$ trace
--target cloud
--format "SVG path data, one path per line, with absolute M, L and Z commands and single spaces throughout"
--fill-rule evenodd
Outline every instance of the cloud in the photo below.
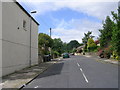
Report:
M 120 0 L 73 0 L 75 1 L 71 0 L 18 0 L 16 1 L 27 2 L 118 2 Z M 14 1 L 12 0 L 1 0 L 4 1 Z
M 34 9 L 38 11 L 37 15 L 38 13 L 38 15 L 45 14 L 48 12 L 55 11 L 59 10 L 63 8 L 69 8 L 78 12 L 81 12 L 87 14 L 87 15 L 97 17 L 97 18 L 103 20 L 108 14 L 109 16 L 111 11 L 116 11 L 116 9 L 118 5 L 117 1 L 119 0 L 114 0 L 114 2 L 111 1 L 113 0 L 103 0 L 105 1 L 101 0 L 97 0 L 99 1 L 93 0 L 81 0 L 83 1 L 79 0 L 71 1 L 68 2 L 68 0 L 51 0 L 53 1 L 47 0 L 39 0 L 41 1 L 35 0 L 23 0 L 27 2 L 22 2 L 21 0 L 17 0 L 20 1 L 25 5 L 27 5 L 31 10 L 33 9 L 34 11 Z
M 68 0 L 38 0 L 29 0 L 29 3 L 28 0 L 23 0 L 27 2 L 20 2 L 25 5 L 31 10 L 37 10 L 38 14 L 37 12 L 36 16 L 45 15 L 49 12 L 57 11 L 64 8 L 68 8 L 77 12 L 83 13 L 96 18 L 102 21 L 103 20 L 104 20 L 106 16 L 111 15 L 111 11 L 113 11 L 117 12 L 117 8 L 118 4 L 117 2 L 120 0 L 96 0 L 98 1 L 94 0 L 73 0 L 75 1 L 71 0 L 72 1 Z M 98 36 L 99 34 L 98 28 L 99 30 L 102 26 L 102 23 L 97 22 L 86 19 L 85 18 L 81 20 L 79 19 L 72 19 L 68 22 L 64 20 L 65 19 L 59 20 L 55 18 L 54 17 L 52 22 L 54 22 L 55 28 L 52 29 L 52 37 L 55 38 L 60 38 L 65 42 L 69 42 L 71 40 L 79 40 L 77 41 L 82 42 L 82 37 L 85 35 L 83 34 L 89 32 L 87 31 L 92 31 L 94 36 Z
M 61 21 L 58 25 L 57 27 L 52 29 L 52 38 L 61 38 L 64 42 L 68 42 L 72 40 L 78 40 L 81 44 L 82 41 L 82 37 L 85 35 L 83 34 L 89 32 L 87 31 L 92 31 L 92 35 L 96 36 L 100 35 L 99 34 L 98 28 L 99 30 L 102 26 L 101 27 L 101 23 L 97 23 L 86 19 L 79 20 L 81 19 L 73 19 L 68 22 L 63 21 L 65 20 L 61 20 Z M 67 27 L 69 27 L 70 26 L 74 27 L 72 29 L 66 28 Z M 65 25 L 66 27 L 64 27 Z

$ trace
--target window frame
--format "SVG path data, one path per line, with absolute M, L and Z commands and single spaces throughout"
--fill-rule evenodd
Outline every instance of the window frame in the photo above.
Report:
M 27 24 L 26 20 L 23 20 L 23 26 L 22 26 L 25 31 L 27 31 Z

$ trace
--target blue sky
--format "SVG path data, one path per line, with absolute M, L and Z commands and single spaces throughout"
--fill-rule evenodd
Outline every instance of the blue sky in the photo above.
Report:
M 78 0 L 75 2 L 62 1 L 58 2 L 59 0 L 58 1 L 54 0 L 51 1 L 53 2 L 49 2 L 49 0 L 40 0 L 34 1 L 30 0 L 26 0 L 26 2 L 23 1 L 19 3 L 29 12 L 33 10 L 36 10 L 37 12 L 36 14 L 32 15 L 40 24 L 39 29 L 39 33 L 45 33 L 49 35 L 49 28 L 52 28 L 52 38 L 61 38 L 63 42 L 68 42 L 71 40 L 78 40 L 81 44 L 82 40 L 82 37 L 85 35 L 83 34 L 89 32 L 87 31 L 92 31 L 94 36 L 98 37 L 99 33 L 98 29 L 102 28 L 102 22 L 108 14 L 110 17 L 110 12 L 113 11 L 115 11 L 116 13 L 117 7 L 117 2 L 78 2 L 81 0 Z M 22 0 L 17 0 L 20 1 Z

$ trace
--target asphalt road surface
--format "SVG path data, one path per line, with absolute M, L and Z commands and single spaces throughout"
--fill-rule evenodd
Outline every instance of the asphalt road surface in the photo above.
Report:
M 71 58 L 65 59 L 62 60 L 50 67 L 48 70 L 41 74 L 34 80 L 25 87 L 23 88 L 118 88 L 118 66 L 116 65 L 111 64 L 107 63 L 103 63 L 99 62 L 94 59 L 89 57 L 79 56 L 72 56 Z

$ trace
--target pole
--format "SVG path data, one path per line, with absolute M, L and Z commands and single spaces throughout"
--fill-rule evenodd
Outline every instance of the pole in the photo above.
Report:
M 32 29 L 31 31 L 32 27 L 32 16 L 30 16 L 30 55 L 29 66 L 31 66 L 31 35 L 32 31 L 31 33 Z M 32 11 L 29 13 L 34 14 L 32 13 L 37 13 L 37 11 Z
M 50 46 L 50 55 L 52 55 L 52 51 Z M 51 27 L 50 29 L 50 38 L 51 36 Z
M 51 36 L 51 27 L 50 29 L 50 38 Z
M 120 0 L 118 3 L 118 12 L 119 22 L 120 20 Z

